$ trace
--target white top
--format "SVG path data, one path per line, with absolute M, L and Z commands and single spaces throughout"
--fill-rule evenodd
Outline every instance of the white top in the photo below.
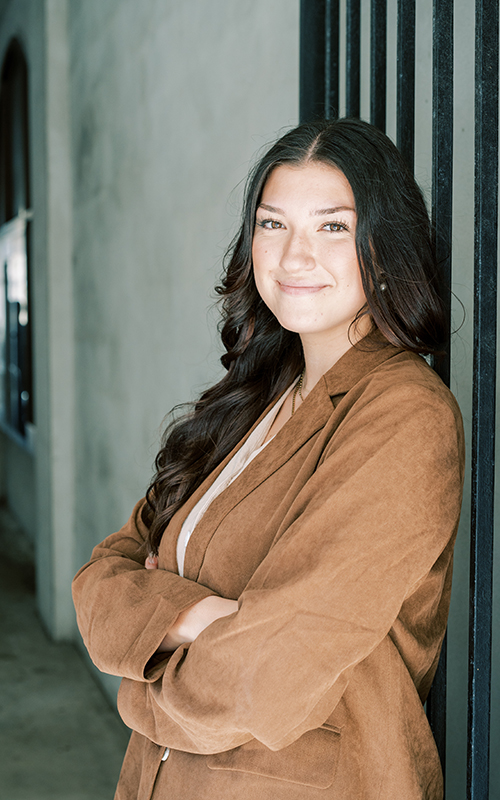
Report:
M 266 446 L 272 439 L 264 441 L 283 403 L 296 384 L 295 381 L 278 400 L 254 430 L 243 445 L 228 463 L 207 491 L 193 508 L 185 520 L 178 537 L 176 555 L 179 575 L 183 577 L 185 555 L 186 549 L 190 538 L 196 526 L 214 499 L 226 489 L 242 472 L 248 465 Z

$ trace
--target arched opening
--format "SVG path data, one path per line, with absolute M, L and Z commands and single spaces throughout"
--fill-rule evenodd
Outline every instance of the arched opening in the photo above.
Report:
M 30 272 L 30 229 L 32 214 L 30 207 L 28 89 L 28 66 L 19 42 L 14 38 L 8 46 L 2 65 L 0 84 L 0 419 L 3 471 L 1 495 L 30 537 L 34 538 L 33 392 Z

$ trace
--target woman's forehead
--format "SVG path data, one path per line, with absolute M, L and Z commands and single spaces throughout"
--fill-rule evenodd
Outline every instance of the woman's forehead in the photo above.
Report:
M 335 166 L 316 161 L 309 161 L 302 164 L 282 164 L 275 167 L 268 177 L 262 191 L 261 204 L 285 211 L 284 205 L 291 209 L 300 207 L 313 213 L 325 212 L 340 209 L 348 211 L 355 211 L 355 201 L 353 192 L 349 182 L 343 172 Z

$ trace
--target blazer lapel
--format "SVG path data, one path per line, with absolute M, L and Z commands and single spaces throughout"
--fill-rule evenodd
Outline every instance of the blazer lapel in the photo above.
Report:
M 205 551 L 211 539 L 221 522 L 231 510 L 290 459 L 317 431 L 322 429 L 332 413 L 332 404 L 324 381 L 320 381 L 310 393 L 291 419 L 287 422 L 259 455 L 247 466 L 242 474 L 226 489 L 214 499 L 193 532 L 187 548 L 184 569 L 185 577 L 196 581 L 203 561 Z
M 184 567 L 184 576 L 195 581 L 207 545 L 220 522 L 230 510 L 281 466 L 318 430 L 324 425 L 333 409 L 325 383 L 321 380 L 306 399 L 308 411 L 303 411 L 305 403 L 300 406 L 294 415 L 259 455 L 249 465 L 244 472 L 244 479 L 235 481 L 227 489 L 214 499 L 193 532 L 188 545 Z M 160 566 L 172 572 L 178 569 L 176 554 L 177 540 L 184 521 L 190 512 L 207 491 L 228 463 L 276 401 L 272 402 L 263 412 L 245 436 L 189 498 L 171 520 L 161 540 L 159 554 Z M 191 558 L 194 542 L 200 555 L 196 568 Z M 193 567 L 196 573 L 193 578 Z
M 232 509 L 282 466 L 315 434 L 325 426 L 338 402 L 362 377 L 382 363 L 403 350 L 389 345 L 380 347 L 379 342 L 377 349 L 353 347 L 323 376 L 290 419 L 259 455 L 245 468 L 244 472 L 226 489 L 214 499 L 193 532 L 187 547 L 184 569 L 186 579 L 197 580 L 207 546 L 221 522 Z M 171 521 L 161 543 L 160 558 L 170 570 L 177 571 L 176 549 L 177 539 L 184 521 L 191 510 L 201 498 L 269 409 L 269 405 L 245 437 L 192 495 Z

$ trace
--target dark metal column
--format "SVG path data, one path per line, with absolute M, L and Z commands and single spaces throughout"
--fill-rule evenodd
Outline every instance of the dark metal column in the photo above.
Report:
M 360 0 L 346 0 L 346 116 L 351 117 L 359 117 L 360 111 L 360 25 L 361 21 Z
M 442 284 L 442 295 L 447 308 L 448 320 L 451 315 L 451 261 L 452 237 L 453 173 L 453 59 L 454 54 L 453 39 L 453 0 L 434 0 L 433 19 L 433 128 L 432 132 L 433 150 L 432 177 L 432 221 L 435 234 L 436 253 Z M 450 357 L 448 340 L 445 357 L 436 358 L 434 367 L 444 382 L 450 386 Z
M 299 80 L 300 102 L 299 118 L 301 122 L 320 117 L 331 119 L 338 117 L 339 99 L 339 0 L 301 0 L 300 11 L 300 76 Z
M 300 65 L 299 88 L 299 116 L 301 122 L 307 120 L 325 116 L 325 20 L 326 0 L 301 0 L 300 11 Z
M 453 177 L 453 0 L 434 0 L 433 15 L 433 139 L 432 214 L 436 251 L 442 285 L 442 296 L 447 308 L 448 320 L 451 315 L 451 272 Z M 431 692 L 427 702 L 427 713 L 438 749 L 444 774 L 446 754 L 446 681 L 447 643 L 445 638 L 438 667 Z M 434 358 L 434 367 L 444 382 L 449 386 L 450 382 L 449 335 L 445 355 Z
M 339 38 L 340 26 L 339 22 L 340 16 L 339 0 L 326 0 L 325 17 L 325 115 L 326 119 L 334 119 L 338 117 L 339 109 Z
M 384 132 L 386 128 L 386 102 L 387 62 L 387 0 L 372 0 L 371 5 L 370 34 L 370 122 Z
M 413 170 L 414 164 L 414 135 L 415 99 L 415 0 L 398 0 L 397 45 L 397 145 L 411 170 Z
M 475 117 L 475 228 L 474 301 L 474 345 L 472 465 L 471 552 L 469 653 L 468 759 L 467 770 L 467 797 L 471 800 L 487 800 L 489 793 L 490 687 L 491 675 L 492 581 L 494 522 L 495 391 L 496 387 L 496 339 L 498 204 L 498 123 L 499 17 L 498 0 L 476 0 Z

